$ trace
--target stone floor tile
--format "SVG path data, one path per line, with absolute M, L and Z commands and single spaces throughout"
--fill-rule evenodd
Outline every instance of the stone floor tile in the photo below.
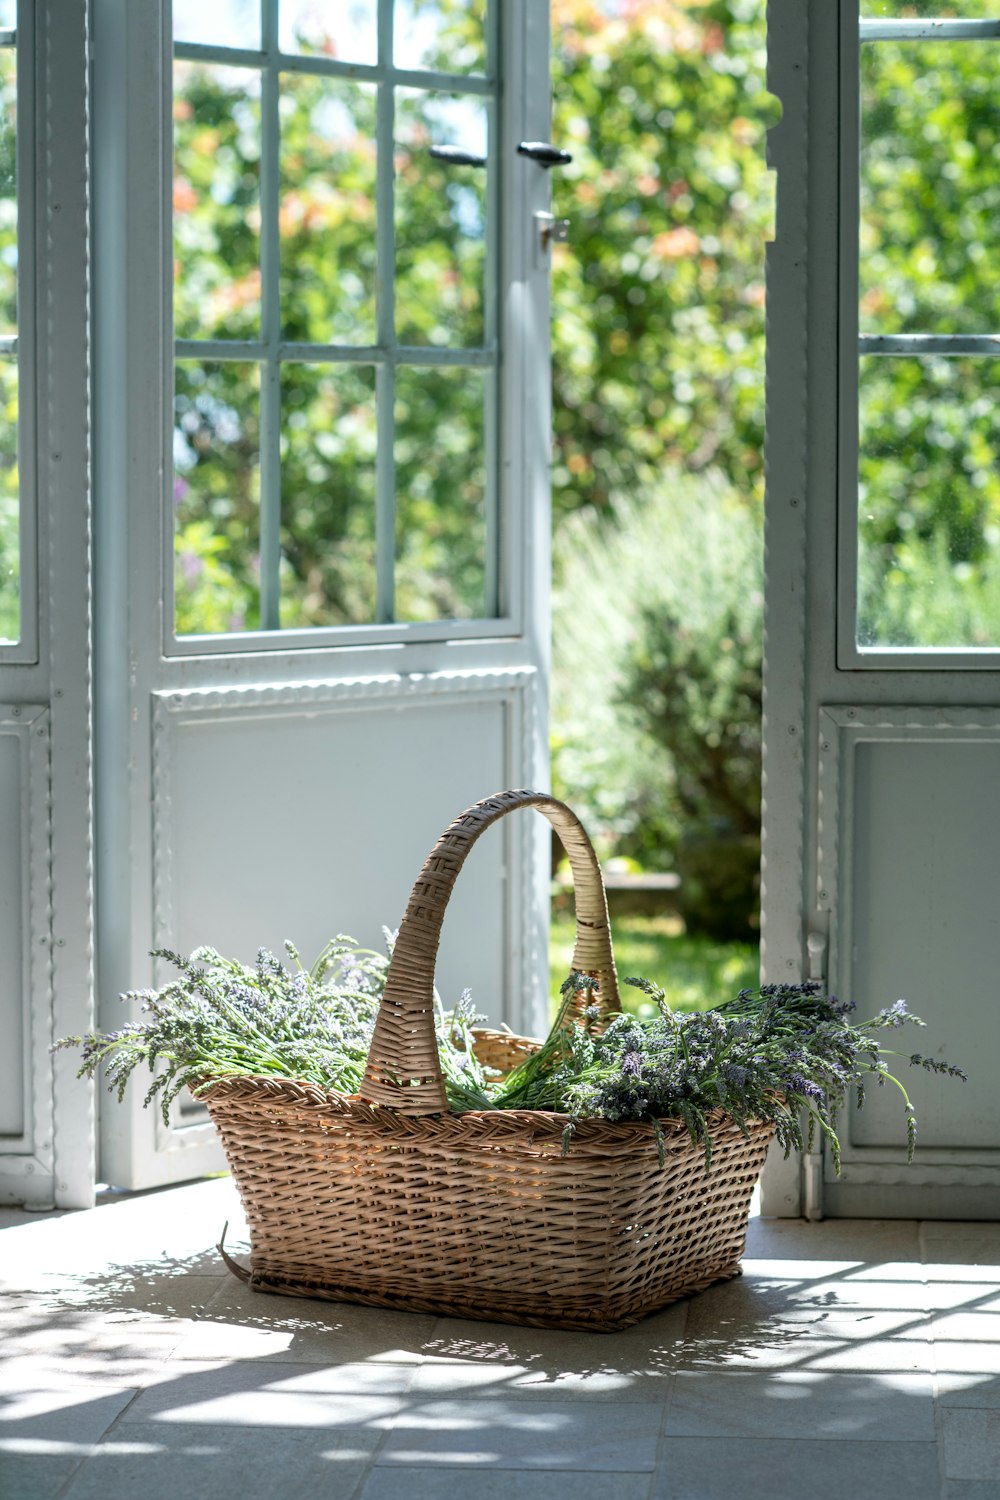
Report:
M 918 1225 L 911 1221 L 829 1219 L 814 1223 L 799 1219 L 774 1219 L 750 1218 L 745 1252 L 747 1258 L 774 1257 L 801 1259 L 838 1259 L 866 1263 L 886 1261 L 920 1261 Z
M 21 1228 L 32 1223 L 53 1218 L 62 1218 L 72 1211 L 55 1209 L 33 1212 L 22 1207 L 0 1206 L 0 1229 L 13 1228 Z
M 738 1317 L 760 1311 L 770 1315 L 793 1316 L 800 1320 L 805 1316 L 817 1317 L 865 1312 L 887 1317 L 892 1314 L 920 1316 L 928 1310 L 927 1287 L 920 1276 L 908 1278 L 878 1278 L 864 1274 L 866 1267 L 842 1268 L 838 1274 L 817 1276 L 806 1274 L 804 1262 L 789 1262 L 781 1272 L 780 1263 L 768 1262 L 766 1274 L 757 1273 L 756 1266 L 741 1282 L 707 1292 L 698 1301 L 699 1307 L 707 1297 L 710 1309 L 717 1304 L 721 1312 Z
M 463 1362 L 509 1363 L 551 1377 L 588 1376 L 601 1372 L 619 1376 L 660 1375 L 674 1369 L 678 1349 L 683 1347 L 690 1307 L 696 1299 L 688 1299 L 647 1317 L 621 1332 L 600 1333 L 524 1328 L 512 1325 L 446 1318 L 437 1321 L 432 1336 L 420 1346 L 424 1358 Z
M 97 1441 L 122 1414 L 137 1395 L 135 1388 L 92 1382 L 76 1382 L 69 1374 L 59 1381 L 26 1378 L 19 1389 L 9 1389 L 0 1394 L 0 1448 L 7 1452 L 33 1451 L 33 1445 L 86 1445 Z
M 245 1225 L 233 1184 L 230 1179 L 219 1179 L 148 1193 L 119 1196 L 98 1208 L 70 1215 L 71 1232 L 65 1219 L 25 1215 L 23 1223 L 4 1229 L 0 1273 L 3 1285 L 43 1286 L 66 1276 L 67 1265 L 72 1265 L 71 1282 L 114 1274 L 114 1269 L 143 1269 L 151 1275 L 169 1268 L 174 1275 L 195 1274 L 221 1275 L 222 1265 L 216 1246 L 226 1219 L 230 1224 L 226 1245 L 235 1248 L 245 1241 Z M 67 1262 L 66 1245 L 72 1239 L 72 1260 Z
M 214 1320 L 203 1320 L 187 1327 L 172 1351 L 176 1359 L 198 1362 L 206 1360 L 258 1360 L 262 1358 L 281 1359 L 298 1363 L 302 1358 L 301 1346 L 292 1349 L 296 1342 L 296 1333 L 288 1328 L 251 1327 L 240 1324 Z
M 922 1269 L 925 1280 L 932 1289 L 935 1282 L 977 1284 L 981 1287 L 991 1287 L 995 1290 L 1000 1279 L 1000 1265 L 992 1266 L 973 1263 L 928 1261 L 923 1264 Z
M 925 1284 L 928 1308 L 931 1312 L 958 1311 L 979 1311 L 1000 1314 L 1000 1296 L 997 1291 L 997 1282 L 987 1283 L 980 1281 L 951 1280 L 943 1278 L 928 1280 Z
M 973 1342 L 1000 1345 L 1000 1312 L 987 1312 L 975 1307 L 971 1309 L 951 1310 L 928 1318 L 928 1332 L 935 1342 Z
M 610 1479 L 606 1473 L 585 1474 L 580 1472 L 519 1472 L 515 1475 L 505 1469 L 453 1468 L 442 1465 L 428 1468 L 376 1467 L 368 1478 L 358 1500 L 470 1500 L 471 1496 L 478 1500 L 648 1500 L 651 1478 L 648 1473 L 617 1473 Z
M 279 1361 L 328 1363 L 386 1359 L 394 1363 L 418 1363 L 439 1321 L 434 1315 L 402 1312 L 354 1304 L 256 1293 L 228 1274 L 194 1327 L 188 1329 L 175 1357 L 186 1359 L 263 1358 Z
M 173 1343 L 160 1346 L 153 1343 L 141 1347 L 90 1349 L 76 1345 L 69 1349 L 55 1345 L 40 1352 L 34 1349 L 26 1351 L 19 1346 L 11 1347 L 5 1343 L 3 1347 L 4 1364 L 0 1364 L 0 1402 L 6 1389 L 18 1389 L 31 1381 L 43 1386 L 59 1383 L 140 1387 L 155 1381 L 167 1366 Z
M 261 1360 L 199 1366 L 194 1363 L 175 1361 L 169 1367 L 172 1376 L 142 1391 L 124 1416 L 121 1426 L 142 1423 L 200 1425 L 203 1429 L 235 1427 L 301 1428 L 326 1427 L 333 1431 L 380 1428 L 401 1409 L 401 1397 L 412 1376 L 412 1367 L 373 1363 L 356 1365 L 274 1364 Z
M 707 1437 L 880 1439 L 888 1442 L 935 1441 L 933 1383 L 929 1374 L 873 1376 L 845 1374 L 822 1375 L 808 1370 L 776 1373 L 739 1371 L 681 1372 L 675 1379 L 664 1428 L 668 1436 Z
M 227 1428 L 209 1432 L 201 1425 L 138 1423 L 118 1428 L 87 1457 L 65 1492 L 66 1500 L 135 1500 L 144 1495 L 156 1500 L 185 1495 L 197 1500 L 262 1500 L 266 1497 L 283 1496 L 291 1500 L 352 1500 L 372 1460 L 380 1435 L 365 1433 L 342 1434 L 323 1430 L 277 1432 Z
M 781 1283 L 788 1281 L 805 1284 L 848 1275 L 859 1277 L 882 1270 L 881 1266 L 867 1265 L 862 1259 L 837 1257 L 823 1258 L 815 1255 L 808 1258 L 798 1257 L 795 1253 L 771 1255 L 763 1252 L 753 1256 L 747 1255 L 742 1262 L 742 1276 L 721 1286 L 738 1286 L 747 1281 L 772 1280 Z M 918 1262 L 913 1262 L 914 1279 L 920 1280 L 920 1267 Z M 884 1265 L 905 1266 L 906 1262 L 885 1262 Z
M 92 1322 L 138 1320 L 154 1325 L 158 1321 L 193 1319 L 201 1315 L 218 1290 L 218 1278 L 199 1275 L 164 1274 L 153 1268 L 138 1271 L 115 1267 L 113 1271 L 92 1275 L 61 1275 L 60 1287 L 33 1296 L 21 1295 L 15 1303 L 4 1298 L 1 1326 L 5 1333 L 16 1333 L 21 1322 L 53 1325 L 64 1321 L 82 1321 L 89 1317 Z
M 895 1338 L 867 1340 L 860 1338 L 842 1341 L 830 1340 L 831 1347 L 817 1348 L 809 1354 L 802 1367 L 822 1373 L 862 1373 L 874 1376 L 881 1374 L 917 1374 L 929 1371 L 932 1357 L 930 1341 L 914 1338 L 906 1340 Z
M 608 1401 L 664 1400 L 668 1395 L 672 1377 L 669 1373 L 627 1372 L 605 1369 L 571 1370 L 547 1369 L 501 1362 L 452 1361 L 426 1360 L 415 1372 L 409 1389 L 411 1397 L 424 1399 L 448 1397 L 482 1396 L 545 1401 L 570 1399 Z
M 927 1319 L 924 1312 L 887 1313 L 847 1308 L 841 1311 L 837 1304 L 799 1302 L 790 1297 L 747 1296 L 745 1303 L 712 1301 L 707 1293 L 700 1305 L 692 1303 L 686 1337 L 675 1353 L 674 1368 L 684 1370 L 727 1369 L 770 1370 L 838 1370 L 865 1372 L 917 1372 L 930 1369 L 928 1337 L 920 1332 Z M 909 1337 L 899 1336 L 904 1329 Z
M 83 1460 L 82 1453 L 72 1450 L 65 1452 L 9 1452 L 0 1447 L 0 1494 L 7 1500 L 47 1500 L 56 1500 L 64 1494 L 66 1484 Z
M 797 1348 L 805 1354 L 808 1341 L 836 1341 L 838 1346 L 862 1345 L 903 1335 L 926 1339 L 926 1313 L 922 1306 L 922 1287 L 909 1285 L 906 1297 L 896 1296 L 895 1287 L 884 1293 L 881 1283 L 849 1280 L 800 1281 L 790 1274 L 786 1279 L 745 1277 L 743 1281 L 711 1290 L 692 1300 L 680 1363 L 699 1366 L 774 1358 L 783 1352 L 794 1360 Z M 917 1306 L 893 1307 L 893 1301 L 915 1302 Z
M 5 1336 L 3 1345 L 6 1355 L 65 1363 L 68 1368 L 78 1359 L 89 1362 L 119 1358 L 141 1363 L 170 1357 L 182 1341 L 186 1330 L 195 1326 L 190 1320 L 146 1319 L 137 1313 L 117 1316 L 81 1315 L 75 1311 Z
M 941 1489 L 941 1500 L 997 1500 L 1000 1495 L 1000 1487 L 992 1480 L 964 1480 L 946 1479 Z
M 583 1403 L 464 1398 L 447 1401 L 410 1402 L 394 1422 L 376 1462 L 381 1465 L 518 1469 L 555 1469 L 591 1473 L 648 1472 L 654 1469 L 663 1405 L 658 1402 Z
M 934 1375 L 938 1402 L 941 1407 L 983 1407 L 1000 1410 L 1000 1376 L 985 1374 L 953 1372 L 943 1371 Z
M 783 1500 L 842 1500 L 853 1495 L 877 1495 L 889 1500 L 939 1500 L 939 1477 L 936 1444 L 862 1441 L 719 1438 L 709 1443 L 697 1438 L 670 1437 L 664 1440 L 658 1471 L 651 1490 L 651 1500 Z
M 931 1348 L 933 1367 L 939 1375 L 956 1374 L 975 1374 L 983 1377 L 1000 1376 L 1000 1347 L 995 1342 L 977 1341 L 949 1342 L 934 1339 Z
M 1000 1495 L 1000 1409 L 943 1407 L 941 1411 L 944 1470 L 946 1478 L 993 1482 Z
M 927 1221 L 920 1225 L 920 1235 L 923 1258 L 929 1262 L 942 1263 L 960 1263 L 964 1265 L 988 1265 L 1000 1268 L 1000 1224 L 985 1222 L 939 1222 Z

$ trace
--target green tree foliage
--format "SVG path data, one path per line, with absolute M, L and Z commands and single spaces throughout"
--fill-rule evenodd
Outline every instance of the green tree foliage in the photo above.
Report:
M 749 503 L 762 498 L 764 242 L 773 211 L 764 157 L 764 131 L 777 112 L 765 89 L 764 7 L 759 0 L 718 0 L 705 4 L 620 0 L 612 6 L 588 0 L 554 0 L 553 98 L 555 139 L 573 151 L 574 162 L 553 178 L 556 209 L 572 219 L 571 244 L 556 254 L 553 281 L 554 500 L 558 515 L 584 506 L 607 507 L 613 493 L 641 493 L 657 483 L 665 463 L 721 470 Z
M 763 15 L 759 0 L 720 0 L 693 5 L 664 0 L 554 0 L 554 136 L 573 150 L 573 165 L 553 176 L 555 207 L 573 223 L 572 240 L 553 259 L 554 494 L 560 516 L 582 506 L 607 510 L 612 491 L 635 491 L 654 482 L 665 461 L 722 468 L 752 503 L 761 493 L 763 240 L 770 210 L 761 146 L 769 106 L 763 90 Z M 281 119 L 280 336 L 295 343 L 368 345 L 377 341 L 375 226 L 375 92 L 366 84 L 289 73 L 284 81 Z M 281 387 L 282 623 L 294 626 L 374 619 L 375 371 L 369 364 L 287 363 Z M 178 336 L 192 339 L 259 338 L 261 326 L 260 98 L 255 71 L 180 63 L 176 72 L 175 313 Z M 177 379 L 177 595 L 182 632 L 259 625 L 260 389 L 252 363 L 183 360 Z M 489 386 L 473 369 L 445 371 L 402 370 L 397 399 L 397 613 L 403 620 L 477 615 L 485 608 L 485 411 Z M 458 348 L 481 344 L 485 323 L 485 173 L 432 160 L 427 148 L 441 142 L 486 147 L 485 112 L 471 96 L 400 90 L 396 102 L 396 331 L 405 343 Z M 480 62 L 481 8 L 454 0 L 413 0 L 401 7 L 397 46 L 421 46 L 423 63 L 461 71 Z M 311 33 L 305 51 L 335 50 L 337 37 Z
M 376 295 L 376 92 L 370 85 L 290 72 L 283 81 L 281 110 L 278 319 L 283 342 L 368 348 L 379 341 Z M 269 395 L 280 403 L 281 624 L 291 626 L 363 623 L 375 619 L 376 372 L 373 363 L 324 361 L 313 356 L 284 362 L 280 390 Z M 181 339 L 260 339 L 265 320 L 261 309 L 260 82 L 257 71 L 180 62 L 175 75 L 175 323 Z M 177 622 L 182 634 L 259 626 L 260 519 L 262 407 L 260 366 L 249 360 L 201 360 L 188 356 L 178 363 L 175 409 Z M 396 381 L 396 618 L 407 620 L 465 617 L 485 613 L 485 411 L 490 388 L 481 370 L 402 365 Z M 396 91 L 396 334 L 403 343 L 459 349 L 483 344 L 485 314 L 485 182 L 481 171 L 439 163 L 428 154 L 431 143 L 485 136 L 485 112 L 476 99 L 427 91 Z M 455 11 L 459 33 L 471 23 Z
M 1000 474 L 998 470 L 997 367 L 991 358 L 865 357 L 860 377 L 860 635 L 863 642 L 899 645 L 1000 644 Z M 998 114 L 992 51 L 968 41 L 891 41 L 862 47 L 860 323 L 862 334 L 995 333 L 1000 325 L 1000 269 L 991 248 L 1000 201 Z M 900 6 L 899 14 L 917 13 L 915 6 Z

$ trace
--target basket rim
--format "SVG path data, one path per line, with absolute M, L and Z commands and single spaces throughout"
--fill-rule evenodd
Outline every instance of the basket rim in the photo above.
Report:
M 216 1075 L 189 1085 L 196 1098 L 206 1104 L 226 1102 L 226 1097 L 237 1093 L 317 1110 L 326 1109 L 370 1124 L 391 1127 L 406 1126 L 407 1135 L 423 1124 L 438 1130 L 461 1126 L 493 1127 L 503 1134 L 529 1129 L 561 1136 L 568 1124 L 573 1126 L 573 1144 L 595 1136 L 603 1138 L 639 1134 L 655 1142 L 655 1125 L 666 1135 L 681 1134 L 690 1141 L 690 1131 L 681 1117 L 670 1115 L 613 1121 L 601 1116 L 577 1117 L 563 1112 L 507 1109 L 447 1111 L 431 1115 L 403 1117 L 391 1107 L 372 1105 L 361 1096 L 327 1089 L 313 1082 L 280 1075 L 230 1074 Z M 720 1105 L 704 1113 L 710 1132 L 731 1125 L 739 1129 L 736 1120 Z M 775 1129 L 773 1122 L 755 1117 L 746 1122 L 748 1136 Z

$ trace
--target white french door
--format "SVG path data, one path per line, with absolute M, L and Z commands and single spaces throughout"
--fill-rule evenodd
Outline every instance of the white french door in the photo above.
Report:
M 165 978 L 148 950 L 210 944 L 248 959 L 290 937 L 305 954 L 342 930 L 373 947 L 400 918 L 410 886 L 438 833 L 466 804 L 503 786 L 544 783 L 547 774 L 548 418 L 548 261 L 538 216 L 548 210 L 548 170 L 517 145 L 548 138 L 548 7 L 486 0 L 464 6 L 385 0 L 336 8 L 293 0 L 231 0 L 211 6 L 153 0 L 95 0 L 96 568 L 97 967 L 102 1024 L 119 1019 L 118 992 Z M 538 1026 L 544 1013 L 546 860 L 543 830 L 515 828 L 472 860 L 446 925 L 439 982 L 448 996 L 469 985 L 480 1008 L 517 1026 Z M 101 1109 L 100 1175 L 132 1188 L 187 1178 L 222 1165 L 211 1126 L 192 1101 L 165 1127 L 135 1101 Z
M 1000 1214 L 1000 1133 L 990 1064 L 1000 1045 L 1000 1016 L 995 999 L 996 896 L 1000 875 L 996 788 L 1000 771 L 1000 637 L 996 616 L 999 427 L 994 396 L 1000 311 L 977 247 L 991 187 L 961 196 L 977 161 L 995 160 L 998 138 L 994 80 L 1000 37 L 1000 6 L 988 1 L 963 18 L 960 7 L 850 0 L 828 6 L 769 0 L 770 83 L 785 107 L 771 144 L 778 175 L 778 232 L 769 257 L 767 657 L 766 678 L 764 971 L 768 980 L 812 976 L 867 1015 L 903 995 L 928 1029 L 899 1034 L 897 1068 L 917 1109 L 917 1158 L 906 1165 L 904 1110 L 894 1089 L 872 1090 L 864 1111 L 846 1114 L 841 1176 L 820 1146 L 804 1165 L 774 1161 L 765 1175 L 764 1211 L 778 1215 L 996 1219 Z M 966 1068 L 968 1085 L 908 1066 L 913 1051 Z
M 90 769 L 90 650 L 86 65 L 88 39 L 86 7 L 61 7 L 45 0 L 4 0 L 0 7 L 0 1203 L 81 1205 L 92 1199 L 95 1145 L 91 1093 L 74 1082 L 75 1064 L 68 1054 L 50 1055 L 52 1039 L 91 1025 L 93 924 Z

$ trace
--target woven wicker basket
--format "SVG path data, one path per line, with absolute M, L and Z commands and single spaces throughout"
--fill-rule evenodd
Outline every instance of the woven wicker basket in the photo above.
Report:
M 610 1331 L 739 1272 L 750 1199 L 772 1132 L 768 1125 L 751 1126 L 748 1138 L 722 1112 L 710 1117 L 713 1145 L 711 1173 L 682 1123 L 664 1119 L 665 1163 L 661 1166 L 653 1127 L 644 1123 L 580 1122 L 563 1155 L 564 1115 L 534 1111 L 488 1111 L 449 1115 L 435 1042 L 432 1003 L 434 967 L 445 908 L 465 857 L 483 831 L 514 808 L 537 807 L 559 832 L 574 871 L 578 934 L 572 967 L 600 978 L 599 999 L 608 1012 L 619 1005 L 604 891 L 596 856 L 579 821 L 565 805 L 544 794 L 516 790 L 491 797 L 463 813 L 442 835 L 416 882 L 397 938 L 360 1096 L 347 1097 L 277 1077 L 214 1080 L 199 1091 L 216 1123 L 246 1211 L 252 1241 L 249 1273 L 223 1253 L 230 1268 L 256 1290 L 537 1326 Z M 494 1066 L 510 1067 L 538 1043 L 499 1032 L 479 1032 L 476 1050 Z

